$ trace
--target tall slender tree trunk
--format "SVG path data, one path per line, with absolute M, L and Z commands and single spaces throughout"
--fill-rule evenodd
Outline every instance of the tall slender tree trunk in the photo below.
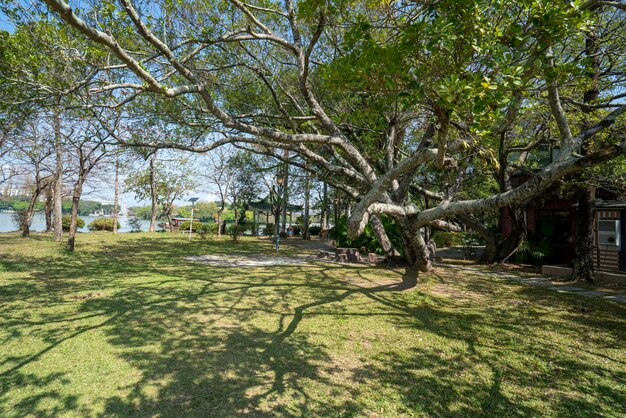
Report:
M 53 227 L 53 189 L 52 191 L 53 185 L 49 184 L 46 188 L 45 196 L 46 198 L 44 207 L 45 221 L 45 232 L 48 233 L 52 231 Z
M 283 195 L 281 200 L 282 206 L 282 211 L 281 218 L 282 216 L 280 232 L 282 236 L 286 236 L 287 219 L 289 191 L 289 173 L 288 166 L 289 165 L 285 164 L 284 172 Z M 286 156 L 288 156 L 288 151 L 286 151 Z
M 303 225 L 302 238 L 305 240 L 310 240 L 310 235 L 309 231 L 310 223 L 310 175 L 308 171 L 309 170 L 305 170 L 305 201 L 304 214 Z
M 222 227 L 221 221 L 223 212 L 225 207 L 224 201 L 222 201 L 222 205 L 220 209 L 217 211 L 217 215 L 218 233 L 218 237 L 221 237 Z
M 328 207 L 328 184 L 324 180 L 323 185 L 322 204 L 320 221 L 322 229 L 328 230 L 328 223 L 329 214 Z
M 72 195 L 72 200 L 71 219 L 68 237 L 67 248 L 66 246 L 68 252 L 74 252 L 75 246 L 75 241 L 77 230 L 78 216 L 78 212 L 80 200 L 82 193 L 83 184 L 84 180 L 84 174 L 79 172 L 79 177 L 74 187 Z
M 114 193 L 113 216 L 113 233 L 115 234 L 117 233 L 118 215 L 119 191 L 119 158 L 116 156 L 115 167 Z
M 155 232 L 156 229 L 157 213 L 158 208 L 157 203 L 157 189 L 155 168 L 156 152 L 155 150 L 150 157 L 150 181 L 151 203 L 151 216 L 150 221 L 149 232 Z M 171 231 L 171 224 L 170 229 Z
M 54 198 L 54 224 L 55 242 L 61 242 L 63 229 L 62 224 L 62 203 L 63 181 L 63 151 L 61 133 L 61 127 L 60 116 L 58 112 L 55 112 L 53 116 L 53 123 L 55 146 L 55 155 L 56 161 L 54 186 L 54 190 L 53 194 Z

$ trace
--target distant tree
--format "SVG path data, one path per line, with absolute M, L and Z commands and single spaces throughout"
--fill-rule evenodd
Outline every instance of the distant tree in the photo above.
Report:
M 257 198 L 261 188 L 263 174 L 260 169 L 258 163 L 253 154 L 247 151 L 238 151 L 229 158 L 227 162 L 228 167 L 227 170 L 231 173 L 232 181 L 229 188 L 228 195 L 234 212 L 235 226 L 245 219 L 245 212 L 250 201 Z
M 166 161 L 158 161 L 149 167 L 130 174 L 127 178 L 125 184 L 127 191 L 134 193 L 137 199 L 142 200 L 149 198 L 156 193 L 156 200 L 161 207 L 162 213 L 166 217 L 171 228 L 174 205 L 174 201 L 180 198 L 197 187 L 197 180 L 198 174 L 192 167 L 188 159 L 184 158 L 177 158 Z
M 37 203 L 45 189 L 51 187 L 53 175 L 48 164 L 53 151 L 50 143 L 44 140 L 49 132 L 45 130 L 46 126 L 38 123 L 35 115 L 23 128 L 15 132 L 10 139 L 14 144 L 11 154 L 11 162 L 21 170 L 24 183 L 23 188 L 29 191 L 28 205 L 19 211 L 19 226 L 23 237 L 28 237 L 30 233 L 30 228 Z
M 218 203 L 219 206 L 216 215 L 216 221 L 218 225 L 218 236 L 221 236 L 222 228 L 221 229 L 222 217 L 231 192 L 231 188 L 236 175 L 237 168 L 232 163 L 233 153 L 229 148 L 222 147 L 206 154 L 206 158 L 204 165 L 206 169 L 203 173 L 204 177 L 208 180 L 210 184 L 214 186 L 217 191 Z

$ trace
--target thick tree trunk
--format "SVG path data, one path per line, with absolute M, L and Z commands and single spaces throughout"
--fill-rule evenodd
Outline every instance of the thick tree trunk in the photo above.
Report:
M 593 272 L 593 230 L 594 208 L 594 201 L 595 189 L 583 186 L 577 193 L 578 209 L 576 220 L 575 254 L 574 267 L 572 274 L 572 279 L 582 281 L 589 283 L 593 283 L 594 279 Z
M 156 229 L 157 213 L 158 208 L 157 203 L 157 188 L 155 172 L 155 168 L 156 152 L 153 152 L 150 158 L 150 181 L 151 203 L 151 216 L 150 221 L 149 232 L 155 232 Z M 170 232 L 171 230 L 171 223 L 170 225 Z
M 59 114 L 55 111 L 54 118 L 54 124 L 55 154 L 56 162 L 54 188 L 54 224 L 55 242 L 61 242 L 63 229 L 62 226 L 62 203 L 63 181 L 63 154 L 60 118 Z
M 113 210 L 113 233 L 115 234 L 117 233 L 118 215 L 119 191 L 119 159 L 116 158 L 115 167 L 114 201 Z
M 420 272 L 427 272 L 431 270 L 432 266 L 432 258 L 427 245 L 417 226 L 416 220 L 410 215 L 399 221 L 401 235 L 403 242 L 404 256 L 405 260 L 409 266 L 417 268 Z
M 593 283 L 594 279 L 593 272 L 593 229 L 595 194 L 595 187 L 585 184 L 583 175 L 582 182 L 576 194 L 578 205 L 578 210 L 576 220 L 574 267 L 572 273 L 572 279 L 589 283 Z M 598 49 L 598 31 L 593 29 L 586 34 L 585 55 L 591 59 L 591 65 L 587 75 L 591 82 L 590 88 L 585 91 L 583 98 L 584 103 L 593 103 L 598 99 L 599 93 L 598 82 L 599 78 L 600 56 Z M 581 145 L 580 155 L 586 155 L 588 142 Z M 590 124 L 586 117 L 583 121 L 583 129 L 589 128 Z M 585 108 L 583 113 L 588 114 L 593 113 L 593 108 Z
M 77 231 L 78 216 L 78 212 L 79 204 L 82 193 L 83 181 L 82 174 L 79 174 L 79 178 L 76 183 L 73 191 L 72 198 L 71 220 L 70 225 L 68 237 L 67 248 L 66 246 L 68 252 L 74 252 L 75 244 L 75 239 Z

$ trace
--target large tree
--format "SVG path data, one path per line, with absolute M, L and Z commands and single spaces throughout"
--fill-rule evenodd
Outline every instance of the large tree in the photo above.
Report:
M 240 1 L 210 2 L 205 1 L 140 3 L 127 0 L 101 2 L 96 10 L 69 7 L 63 0 L 44 0 L 48 7 L 76 31 L 113 55 L 110 64 L 103 66 L 91 85 L 92 101 L 113 91 L 122 104 L 144 95 L 170 103 L 162 117 L 203 134 L 204 144 L 199 138 L 147 145 L 205 151 L 228 142 L 253 143 L 278 159 L 285 159 L 286 151 L 300 155 L 312 170 L 329 172 L 328 180 L 357 203 L 350 217 L 349 233 L 357 236 L 377 213 L 389 215 L 401 226 L 405 257 L 424 271 L 430 267 L 421 228 L 458 215 L 482 212 L 523 202 L 539 194 L 560 179 L 625 153 L 626 143 L 613 127 L 626 108 L 619 100 L 625 77 L 619 68 L 610 85 L 601 86 L 598 99 L 612 107 L 597 112 L 581 130 L 572 121 L 582 111 L 565 103 L 562 91 L 586 76 L 587 67 L 571 46 L 583 42 L 591 23 L 591 8 L 623 24 L 624 14 L 620 3 L 597 0 L 547 3 L 540 1 L 505 2 L 448 0 L 370 5 L 324 2 L 244 3 Z M 525 183 L 481 198 L 459 194 L 467 177 L 476 170 L 498 169 L 497 144 L 533 135 L 524 122 L 539 111 L 550 116 L 550 140 L 558 150 L 557 158 L 547 166 L 535 168 Z M 615 63 L 624 62 L 623 44 L 611 43 L 612 59 L 600 70 L 616 72 Z M 422 209 L 410 197 L 409 190 L 436 197 L 437 203 Z M 436 189 L 418 182 L 424 171 L 435 171 L 442 180 Z M 592 136 L 603 137 L 602 145 L 581 156 L 578 148 Z

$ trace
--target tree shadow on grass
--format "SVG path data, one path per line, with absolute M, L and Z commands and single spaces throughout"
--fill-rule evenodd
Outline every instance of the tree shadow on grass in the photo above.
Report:
M 26 331 L 48 344 L 40 352 L 11 356 L 0 368 L 0 383 L 11 388 L 36 387 L 35 393 L 4 407 L 9 401 L 0 391 L 0 415 L 61 415 L 65 414 L 94 415 L 81 401 L 80 394 L 69 394 L 50 389 L 52 382 L 67 378 L 64 373 L 33 374 L 24 370 L 60 345 L 96 330 L 104 335 L 103 344 L 110 345 L 134 372 L 128 379 L 119 379 L 117 391 L 102 393 L 103 416 L 230 416 L 423 415 L 437 416 L 610 415 L 626 402 L 623 395 L 624 372 L 596 362 L 598 348 L 624 337 L 624 309 L 593 304 L 593 320 L 571 311 L 573 300 L 520 287 L 514 298 L 524 302 L 517 311 L 503 308 L 511 299 L 498 300 L 481 282 L 473 290 L 484 292 L 485 304 L 422 293 L 415 271 L 378 278 L 388 271 L 322 265 L 273 269 L 214 269 L 180 262 L 189 253 L 229 252 L 228 248 L 212 248 L 212 244 L 191 248 L 140 239 L 92 251 L 91 256 L 38 261 L 38 267 L 28 275 L 32 285 L 24 290 L 17 281 L 0 289 L 10 302 L 0 309 L 0 319 L 11 328 L 7 339 L 17 338 Z M 353 366 L 342 368 L 335 357 L 341 353 L 335 342 L 345 336 L 332 334 L 346 320 L 365 333 L 376 317 L 405 340 L 408 332 L 414 346 L 402 350 L 391 343 L 360 356 Z M 561 347 L 558 339 L 535 334 L 553 329 L 571 337 L 581 330 L 598 329 L 598 335 L 589 336 L 593 348 L 584 358 L 563 355 L 565 350 L 581 347 Z M 25 314 L 28 307 L 48 298 L 52 302 L 69 305 L 65 310 L 38 313 L 34 319 Z M 543 312 L 557 305 L 565 312 L 554 319 L 541 316 Z M 104 296 L 78 300 L 71 298 L 99 288 Z M 18 265 L 30 262 L 15 254 L 9 261 Z M 429 335 L 428 345 L 419 343 L 418 335 Z M 45 406 L 48 399 L 57 399 L 55 406 Z M 382 407 L 391 407 L 390 413 L 380 412 Z M 615 364 L 614 356 L 608 353 L 607 360 Z M 622 382 L 611 386 L 611 378 Z

